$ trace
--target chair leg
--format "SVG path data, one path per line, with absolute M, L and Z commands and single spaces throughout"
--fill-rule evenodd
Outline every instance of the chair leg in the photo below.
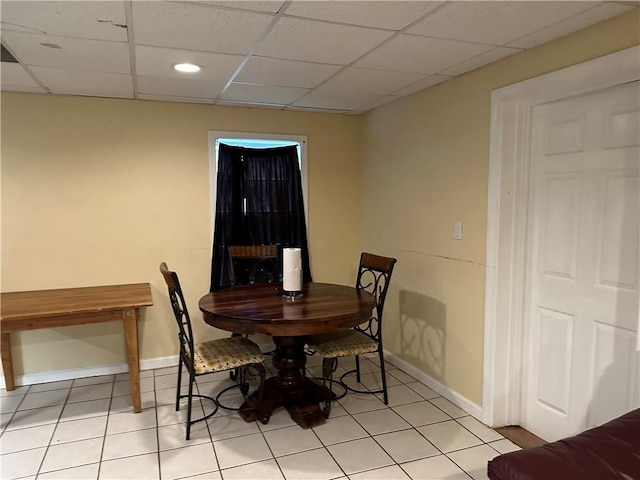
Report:
M 316 352 L 312 349 L 306 346 L 305 347 L 305 355 L 307 356 L 311 356 L 316 354 Z M 307 376 L 306 373 L 306 363 L 305 361 L 305 366 L 302 367 L 302 374 L 305 378 Z
M 191 371 L 190 373 L 189 378 L 188 399 L 187 416 L 186 440 L 190 440 L 190 431 L 192 423 L 191 421 L 192 415 L 192 406 L 193 386 L 195 379 Z
M 361 383 L 360 368 L 359 356 L 357 355 L 355 355 L 356 371 L 356 378 L 358 383 Z
M 182 357 L 180 354 L 179 356 L 178 373 L 177 382 L 176 393 L 176 411 L 179 411 L 179 403 L 181 392 L 181 384 L 182 368 L 183 362 Z
M 259 402 L 262 403 L 264 398 L 264 390 L 266 378 L 266 371 L 265 367 L 261 365 L 259 376 L 260 376 L 259 393 Z
M 259 377 L 258 404 L 261 406 L 263 401 L 264 393 L 264 386 L 266 378 L 266 370 L 263 364 L 255 364 L 257 371 L 258 369 Z M 262 424 L 268 424 L 270 417 L 270 413 L 263 415 L 260 411 L 260 420 Z
M 333 372 L 337 369 L 338 358 L 329 358 L 325 357 L 323 360 L 323 386 L 327 387 L 327 383 L 329 384 L 328 387 L 330 392 L 333 393 Z M 328 418 L 330 414 L 332 398 L 331 393 L 325 400 L 325 406 L 323 412 L 325 418 Z
M 229 372 L 229 378 L 234 381 L 237 379 L 240 372 L 240 368 L 236 368 L 230 371 Z M 240 337 L 244 335 L 236 332 L 232 332 L 231 337 Z M 249 336 L 245 336 L 246 339 Z
M 386 380 L 386 376 L 384 358 L 383 351 L 381 347 L 380 347 L 378 352 L 379 356 L 381 374 L 383 394 L 384 403 L 388 405 L 388 396 Z
M 240 390 L 244 397 L 248 394 L 249 386 L 247 376 L 247 370 L 248 366 L 237 369 L 238 373 L 236 377 L 236 380 L 239 386 Z

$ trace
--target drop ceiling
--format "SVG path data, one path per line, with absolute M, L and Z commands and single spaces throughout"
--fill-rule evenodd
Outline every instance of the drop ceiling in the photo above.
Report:
M 0 74 L 1 90 L 48 94 L 73 95 L 227 105 L 358 114 L 480 67 L 638 7 L 640 2 L 610 1 L 306 1 L 215 1 L 171 2 L 149 1 L 0 1 L 1 38 L 4 48 Z M 183 62 L 196 63 L 204 68 L 196 74 L 177 73 L 172 65 Z

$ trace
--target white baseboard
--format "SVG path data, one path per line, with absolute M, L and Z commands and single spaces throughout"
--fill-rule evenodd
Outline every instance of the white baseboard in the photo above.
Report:
M 120 363 L 107 365 L 65 370 L 59 370 L 19 375 L 15 376 L 14 381 L 16 386 L 20 386 L 75 379 L 96 376 L 113 374 L 128 373 L 128 363 Z M 173 356 L 159 357 L 140 361 L 140 369 L 141 371 L 174 366 L 178 365 L 178 355 Z M 262 342 L 257 345 L 264 351 L 269 351 L 274 347 L 273 343 L 266 343 Z M 4 376 L 0 377 L 0 388 L 6 388 Z
M 482 421 L 482 407 L 472 402 L 457 392 L 447 387 L 413 365 L 385 350 L 385 357 L 388 361 L 401 369 L 477 419 Z M 100 366 L 43 372 L 22 375 L 14 377 L 16 386 L 20 386 L 75 379 L 103 375 L 127 373 L 129 366 L 125 363 Z M 140 371 L 176 366 L 178 362 L 178 355 L 140 360 Z M 5 388 L 5 378 L 0 376 L 0 387 Z M 263 350 L 269 350 L 273 345 L 260 345 Z
M 457 392 L 447 387 L 413 365 L 385 350 L 384 353 L 386 360 L 398 367 L 451 402 L 480 421 L 482 421 L 482 407 L 471 401 Z
M 75 379 L 96 376 L 113 374 L 128 373 L 128 363 L 106 365 L 74 369 L 49 371 L 15 376 L 15 385 L 20 386 Z M 139 361 L 141 371 L 174 366 L 178 365 L 178 356 L 161 357 Z M 0 387 L 5 388 L 6 386 L 4 377 L 0 377 Z

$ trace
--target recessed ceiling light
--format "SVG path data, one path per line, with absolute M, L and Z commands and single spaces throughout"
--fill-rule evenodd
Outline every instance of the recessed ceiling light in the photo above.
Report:
M 173 65 L 173 68 L 177 71 L 184 73 L 194 73 L 200 71 L 203 67 L 200 66 L 195 64 L 187 63 L 181 63 Z

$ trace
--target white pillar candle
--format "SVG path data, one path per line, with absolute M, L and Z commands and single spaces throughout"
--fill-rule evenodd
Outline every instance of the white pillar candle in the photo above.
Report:
M 283 290 L 289 292 L 298 292 L 302 290 L 302 269 L 301 248 L 283 248 Z

